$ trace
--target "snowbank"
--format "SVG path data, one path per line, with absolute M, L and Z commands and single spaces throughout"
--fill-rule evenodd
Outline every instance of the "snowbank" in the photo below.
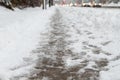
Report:
M 11 11 L 2 7 L 0 7 L 0 79 L 5 80 L 7 80 L 13 76 L 20 75 L 21 73 L 25 73 L 24 74 L 28 72 L 30 68 L 34 65 L 33 63 L 34 59 L 32 56 L 35 56 L 30 52 L 34 49 L 35 49 L 40 39 L 40 33 L 44 33 L 43 32 L 48 30 L 49 26 L 47 25 L 46 25 L 49 21 L 49 19 L 54 12 L 54 8 L 50 8 L 46 10 L 43 11 L 41 8 L 29 8 L 22 10 L 15 9 L 15 11 Z M 31 55 L 31 58 L 30 56 Z

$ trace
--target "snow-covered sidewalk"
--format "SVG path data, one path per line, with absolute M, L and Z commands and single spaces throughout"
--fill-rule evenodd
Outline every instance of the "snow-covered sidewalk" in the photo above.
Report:
M 0 13 L 0 66 L 0 79 L 4 80 L 8 80 L 14 76 L 14 79 L 10 80 L 27 80 L 25 79 L 19 79 L 19 76 L 24 78 L 27 74 L 31 73 L 30 78 L 35 79 L 34 78 L 38 79 L 47 80 L 51 79 L 52 80 L 73 80 L 73 79 L 77 80 L 81 79 L 82 80 L 120 80 L 119 73 L 120 75 L 120 48 L 119 50 L 120 44 L 120 36 L 119 38 L 120 30 L 120 25 L 119 21 L 120 17 L 120 13 L 119 9 L 114 9 L 92 8 L 69 7 L 60 7 L 58 6 L 56 10 L 53 8 L 48 9 L 44 11 L 39 8 L 29 8 L 21 11 L 16 9 L 14 12 L 0 7 L 0 11 L 3 13 Z M 37 64 L 35 63 L 37 58 Z
M 119 10 L 110 9 L 106 11 L 106 9 L 86 8 L 77 8 L 65 7 L 61 7 L 57 9 L 56 8 L 56 13 L 52 16 L 50 26 L 51 26 L 50 30 L 46 33 L 44 33 L 43 39 L 45 39 L 38 43 L 41 43 L 39 47 L 35 50 L 39 55 L 39 59 L 37 65 L 36 63 L 35 71 L 31 77 L 30 75 L 31 80 L 38 80 L 36 79 L 47 80 L 76 80 L 119 80 L 120 78 L 118 74 L 119 72 L 120 74 L 119 67 L 119 59 L 120 61 L 119 52 L 120 52 L 119 47 L 119 42 L 120 38 L 118 34 L 120 33 L 119 25 L 120 25 L 118 22 L 120 17 L 119 14 L 120 14 Z M 116 77 L 113 76 L 116 75 Z
M 34 65 L 33 62 L 35 59 L 35 57 L 33 53 L 32 55 L 32 50 L 35 49 L 40 39 L 40 34 L 48 30 L 49 27 L 48 22 L 49 24 L 49 19 L 54 12 L 54 8 L 50 8 L 46 10 L 43 11 L 41 8 L 30 8 L 22 10 L 15 9 L 15 11 L 11 11 L 4 8 L 0 7 L 0 80 L 9 80 L 12 76 L 16 76 L 21 74 L 25 74 L 28 73 L 30 68 Z
M 119 50 L 120 44 L 120 35 L 119 37 L 120 31 L 120 21 L 119 23 L 120 15 L 120 10 L 118 9 L 105 9 L 99 8 L 101 9 L 91 8 L 71 8 L 65 7 L 67 8 L 61 9 L 62 14 L 64 14 L 64 16 L 63 17 L 67 20 L 63 21 L 68 25 L 69 25 L 69 34 L 71 34 L 71 38 L 67 39 L 71 41 L 72 45 L 70 46 L 71 50 L 75 53 L 76 57 L 74 61 L 73 56 L 72 58 L 68 58 L 68 60 L 66 60 L 67 65 L 70 66 L 79 65 L 81 60 L 86 60 L 87 66 L 80 70 L 78 71 L 81 73 L 86 73 L 86 76 L 89 75 L 89 71 L 87 72 L 84 70 L 87 69 L 91 69 L 100 71 L 100 79 L 98 80 L 120 80 L 120 75 L 119 77 L 120 71 L 120 48 Z M 97 80 L 95 79 L 90 79 L 93 80 Z M 93 73 L 92 75 L 94 75 Z

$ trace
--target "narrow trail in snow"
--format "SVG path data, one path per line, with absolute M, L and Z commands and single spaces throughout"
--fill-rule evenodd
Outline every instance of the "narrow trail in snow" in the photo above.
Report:
M 72 51 L 66 47 L 66 46 L 70 43 L 65 40 L 65 39 L 70 36 L 66 34 L 68 28 L 67 27 L 62 21 L 62 15 L 61 15 L 59 10 L 57 9 L 56 8 L 56 12 L 53 16 L 51 20 L 51 25 L 50 23 L 51 29 L 50 33 L 49 31 L 48 33 L 46 42 L 44 42 L 41 48 L 36 50 L 38 52 L 43 53 L 43 55 L 40 54 L 40 57 L 38 62 L 36 66 L 36 69 L 40 71 L 34 74 L 36 74 L 36 75 L 29 78 L 31 80 L 35 80 L 39 79 L 42 80 L 46 79 L 51 80 L 66 80 L 71 76 L 75 76 L 76 74 L 69 71 L 65 66 L 64 60 L 65 56 L 72 56 Z
M 84 60 L 82 60 L 79 65 L 72 66 L 70 67 L 66 66 L 66 58 L 72 57 L 76 56 L 68 46 L 69 45 L 71 44 L 70 41 L 66 40 L 66 38 L 70 38 L 71 35 L 66 33 L 69 31 L 69 25 L 66 25 L 63 20 L 65 18 L 63 18 L 61 13 L 58 8 L 57 10 L 56 8 L 56 13 L 52 16 L 50 26 L 51 26 L 51 30 L 43 36 L 44 36 L 44 40 L 41 42 L 40 43 L 40 47 L 39 47 L 34 51 L 37 53 L 39 53 L 39 59 L 36 65 L 35 70 L 35 72 L 34 70 L 29 78 L 29 80 L 99 80 L 99 73 L 100 71 L 96 69 L 97 70 L 91 69 L 84 69 L 86 65 L 87 66 L 89 62 L 90 61 Z M 78 72 L 82 69 L 85 70 L 82 72 Z M 99 65 L 102 63 L 97 64 Z

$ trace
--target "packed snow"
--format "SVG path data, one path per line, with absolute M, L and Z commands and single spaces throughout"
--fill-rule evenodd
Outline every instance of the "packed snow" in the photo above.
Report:
M 120 23 L 119 21 L 120 17 L 120 13 L 119 9 L 110 9 L 98 8 L 100 9 L 92 8 L 66 8 L 60 10 L 66 19 L 65 23 L 70 26 L 70 31 L 67 33 L 71 34 L 71 37 L 73 38 L 68 39 L 72 44 L 70 47 L 76 54 L 78 56 L 74 57 L 79 59 L 73 60 L 75 59 L 71 58 L 66 59 L 66 65 L 69 66 L 79 65 L 81 61 L 82 58 L 83 62 L 85 60 L 89 60 L 89 62 L 87 66 L 84 68 L 89 68 L 93 69 L 93 66 L 95 66 L 96 61 L 107 59 L 109 61 L 107 66 L 103 68 L 103 69 L 100 73 L 100 80 L 120 80 L 119 73 L 120 75 L 120 48 L 119 50 L 120 44 L 120 35 L 119 37 L 120 31 Z M 88 55 L 85 55 L 86 54 Z

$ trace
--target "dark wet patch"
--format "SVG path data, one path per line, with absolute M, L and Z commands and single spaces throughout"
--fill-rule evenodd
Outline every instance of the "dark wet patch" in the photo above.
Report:
M 85 30 L 84 32 L 88 35 L 94 34 L 92 32 Z
M 95 39 L 95 37 L 94 36 L 90 36 L 87 38 L 91 39 Z
M 99 71 L 91 69 L 87 68 L 89 69 L 85 69 L 85 71 L 81 74 L 79 79 L 82 80 L 99 80 Z
M 105 46 L 111 43 L 113 41 L 109 41 L 101 43 L 101 45 Z
M 107 59 L 102 59 L 94 62 L 96 63 L 98 67 L 103 67 L 107 66 L 109 62 L 108 61 Z
M 120 60 L 120 55 L 118 55 L 114 57 L 111 61 L 113 61 Z

